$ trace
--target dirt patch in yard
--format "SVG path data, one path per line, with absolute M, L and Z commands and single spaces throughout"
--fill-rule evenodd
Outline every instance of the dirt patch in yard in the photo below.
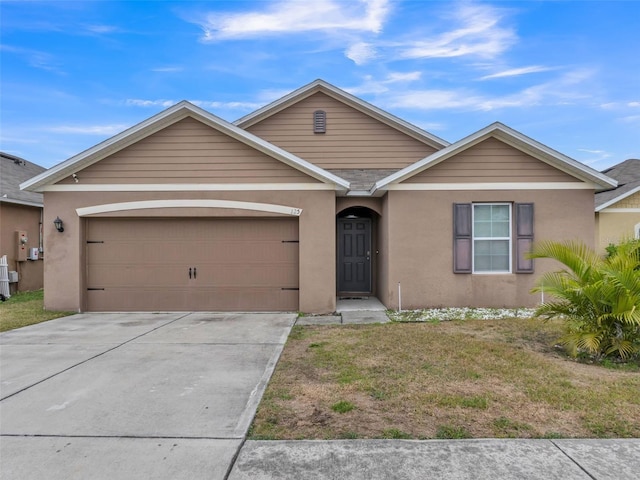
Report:
M 640 437 L 640 372 L 624 371 L 577 363 L 560 354 L 553 344 L 559 333 L 559 325 L 532 319 L 508 320 L 472 320 L 435 323 L 396 323 L 381 325 L 295 327 L 261 403 L 251 431 L 252 438 L 297 439 L 359 438 L 479 438 L 502 437 L 534 438 L 581 437 Z

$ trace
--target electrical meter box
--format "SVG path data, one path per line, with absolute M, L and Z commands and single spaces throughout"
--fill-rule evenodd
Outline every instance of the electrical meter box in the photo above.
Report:
M 36 247 L 34 247 L 29 249 L 29 260 L 36 261 L 38 260 L 39 256 L 39 249 Z
M 27 249 L 27 245 L 28 241 L 27 232 L 25 231 L 16 231 L 17 255 L 17 261 L 26 261 L 28 256 Z

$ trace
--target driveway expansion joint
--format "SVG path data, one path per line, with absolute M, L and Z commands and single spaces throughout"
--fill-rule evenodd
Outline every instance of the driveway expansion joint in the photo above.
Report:
M 599 480 L 594 476 L 588 471 L 579 463 L 560 447 L 557 443 L 552 440 L 549 440 L 551 444 L 555 446 L 558 450 L 570 460 L 587 475 L 593 480 Z
M 63 369 L 57 372 L 23 388 L 4 397 L 0 398 L 0 402 L 10 398 L 22 392 L 46 381 L 70 370 L 113 351 L 141 337 L 179 320 L 189 315 L 188 313 L 182 316 L 167 322 L 152 329 L 136 336 L 124 342 L 117 344 L 113 347 L 108 349 L 82 361 Z M 52 343 L 48 343 L 45 345 L 53 345 Z M 68 345 L 73 345 L 72 343 Z

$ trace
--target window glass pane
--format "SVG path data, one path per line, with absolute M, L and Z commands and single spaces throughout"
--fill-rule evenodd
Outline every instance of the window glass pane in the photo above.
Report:
M 495 240 L 493 241 L 489 241 L 491 245 L 490 250 L 491 255 L 498 256 L 508 256 L 509 250 L 508 252 L 509 242 L 505 240 Z
M 474 240 L 474 272 L 509 272 L 509 240 Z
M 489 222 L 475 222 L 474 227 L 474 237 L 492 237 L 492 224 Z
M 474 219 L 477 221 L 491 221 L 491 205 L 474 205 Z
M 509 222 L 509 205 L 494 205 L 491 209 L 491 217 L 493 221 L 504 222 Z
M 478 256 L 474 259 L 475 265 L 475 271 L 478 272 L 486 272 L 491 271 L 491 261 L 489 256 Z
M 509 223 L 508 221 L 506 222 L 493 222 L 492 225 L 492 236 L 495 237 L 509 237 Z
M 491 242 L 485 241 L 475 241 L 474 244 L 474 250 L 476 255 L 489 255 L 491 254 L 490 243 Z
M 500 271 L 504 272 L 509 270 L 509 259 L 508 255 L 506 256 L 491 256 L 492 261 L 492 265 L 491 271 Z

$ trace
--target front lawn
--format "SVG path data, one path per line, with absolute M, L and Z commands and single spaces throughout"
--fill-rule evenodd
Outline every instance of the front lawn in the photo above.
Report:
M 9 299 L 4 302 L 0 303 L 0 332 L 14 329 L 69 315 L 73 314 L 73 312 L 61 312 L 47 311 L 43 309 L 43 290 L 28 292 L 20 292 L 11 296 Z
M 555 321 L 544 323 L 537 319 L 520 318 L 495 320 L 468 319 L 442 322 L 398 323 L 371 325 L 294 327 L 257 412 L 250 439 L 432 438 L 548 438 L 581 437 L 589 438 L 640 437 L 640 368 L 639 363 L 607 366 L 582 363 L 570 359 L 553 344 L 562 332 L 562 325 Z

